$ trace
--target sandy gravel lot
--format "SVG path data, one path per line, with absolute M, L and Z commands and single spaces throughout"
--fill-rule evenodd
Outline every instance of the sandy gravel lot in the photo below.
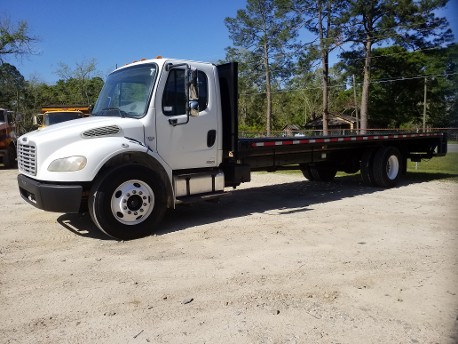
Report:
M 307 181 L 299 175 L 253 174 L 253 180 L 217 203 L 203 203 L 180 208 L 169 213 L 157 235 L 128 242 L 110 241 L 97 231 L 87 215 L 45 213 L 24 203 L 17 192 L 15 171 L 0 168 L 0 183 L 2 198 L 0 210 L 0 343 L 362 343 L 456 343 L 458 336 L 458 184 L 442 179 L 433 179 L 427 176 L 409 177 L 397 189 L 383 190 L 361 186 L 358 177 L 338 177 L 335 182 L 322 184 Z

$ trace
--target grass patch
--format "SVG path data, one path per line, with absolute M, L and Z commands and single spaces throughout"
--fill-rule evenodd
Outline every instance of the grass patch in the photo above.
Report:
M 408 161 L 407 168 L 408 175 L 413 179 L 429 177 L 434 177 L 438 179 L 446 179 L 452 182 L 458 183 L 458 153 L 447 153 L 446 157 L 436 157 L 429 160 L 423 160 L 418 163 Z
M 429 160 L 424 160 L 418 163 L 408 161 L 407 168 L 407 172 L 434 173 L 449 174 L 458 176 L 458 153 L 449 153 L 444 157 L 436 157 Z

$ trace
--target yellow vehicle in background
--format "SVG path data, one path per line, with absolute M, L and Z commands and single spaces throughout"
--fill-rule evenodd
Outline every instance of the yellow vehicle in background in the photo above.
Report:
M 75 119 L 80 118 L 86 117 L 90 115 L 91 110 L 90 106 L 80 105 L 72 105 L 68 106 L 62 105 L 54 105 L 52 106 L 42 107 L 40 114 L 34 116 L 34 125 L 39 129 L 41 129 L 51 125 Z

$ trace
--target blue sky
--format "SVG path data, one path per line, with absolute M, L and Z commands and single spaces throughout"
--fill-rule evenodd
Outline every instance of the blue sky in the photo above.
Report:
M 8 57 L 5 61 L 14 65 L 27 80 L 37 76 L 38 80 L 53 84 L 59 79 L 55 73 L 61 61 L 71 67 L 75 64 L 95 59 L 97 63 L 97 69 L 103 78 L 117 66 L 142 58 L 151 58 L 159 55 L 170 57 L 215 62 L 225 57 L 225 47 L 232 45 L 227 29 L 224 24 L 224 18 L 236 16 L 236 10 L 245 8 L 246 0 L 195 0 L 186 2 L 178 0 L 159 1 L 155 0 L 132 0 L 128 1 L 108 0 L 0 0 L 0 17 L 9 17 L 12 24 L 24 20 L 28 23 L 31 34 L 38 37 L 39 41 L 35 45 L 35 49 L 38 54 L 17 60 L 13 57 Z M 450 22 L 457 42 L 458 34 L 458 0 L 450 0 L 448 7 L 444 12 Z
M 0 0 L 0 16 L 8 16 L 13 24 L 25 19 L 29 26 L 31 34 L 40 38 L 34 48 L 39 54 L 17 60 L 13 57 L 8 57 L 6 61 L 16 66 L 26 80 L 35 75 L 42 81 L 53 83 L 59 78 L 55 73 L 60 62 L 72 65 L 95 58 L 97 63 L 97 68 L 104 77 L 116 67 L 143 58 L 152 58 L 158 55 L 169 57 L 215 62 L 225 57 L 225 47 L 232 45 L 223 18 L 236 15 L 236 10 L 245 7 L 245 0 L 195 0 L 188 2 L 176 0 L 161 1 L 153 0 L 108 1 L 104 0 Z

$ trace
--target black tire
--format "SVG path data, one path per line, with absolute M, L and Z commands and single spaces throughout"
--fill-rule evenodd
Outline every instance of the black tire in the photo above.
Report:
M 310 172 L 314 180 L 322 182 L 329 182 L 333 180 L 336 175 L 337 171 L 335 167 L 322 164 L 319 164 L 314 166 L 310 166 Z
M 314 181 L 315 180 L 312 174 L 311 173 L 309 165 L 305 164 L 304 165 L 300 165 L 300 168 L 302 173 L 306 179 L 310 181 Z
M 395 186 L 399 180 L 403 170 L 402 163 L 403 160 L 400 151 L 395 147 L 389 146 L 391 147 L 382 147 L 377 150 L 374 157 L 372 174 L 373 173 L 375 183 L 380 187 L 386 188 L 390 188 Z
M 15 168 L 17 167 L 16 154 L 16 150 L 14 145 L 10 145 L 8 148 L 7 155 L 3 157 L 3 161 L 6 168 Z
M 350 156 L 346 158 L 346 161 L 343 167 L 343 171 L 348 174 L 354 174 L 360 171 L 360 162 L 357 156 L 356 155 L 354 156 Z
M 355 174 L 360 170 L 359 165 L 353 165 L 351 166 L 347 166 L 343 171 L 348 174 Z
M 166 196 L 165 187 L 161 182 L 161 178 L 151 170 L 139 165 L 135 166 L 130 165 L 114 169 L 100 177 L 91 188 L 88 203 L 90 216 L 99 229 L 109 236 L 119 240 L 129 240 L 147 236 L 154 232 L 166 211 Z
M 361 158 L 360 167 L 361 178 L 364 184 L 368 186 L 374 186 L 378 185 L 375 182 L 373 174 L 373 165 L 374 151 L 370 149 L 369 149 L 365 151 L 364 152 Z

